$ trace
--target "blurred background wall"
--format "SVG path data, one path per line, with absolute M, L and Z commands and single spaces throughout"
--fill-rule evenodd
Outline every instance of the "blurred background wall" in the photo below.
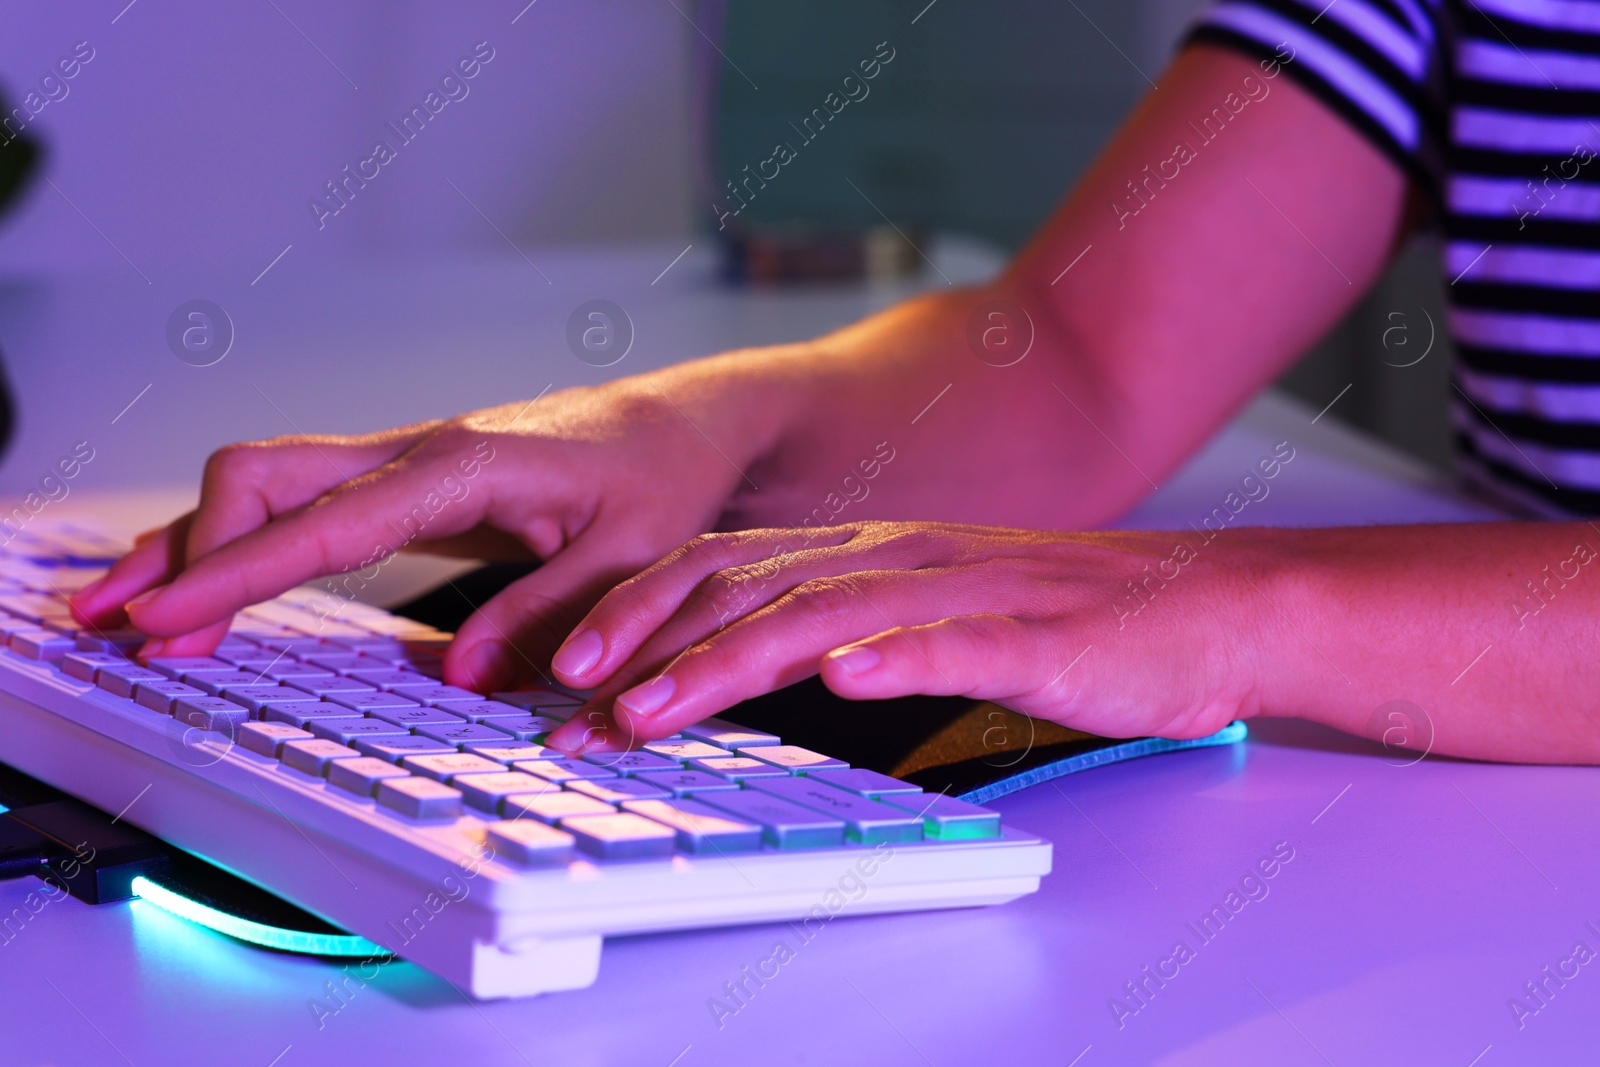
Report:
M 881 211 L 903 227 L 975 235 L 1011 251 L 1028 236 L 1163 67 L 1199 0 L 812 0 L 801 6 L 750 0 L 468 0 L 464 2 L 257 0 L 223 6 L 190 0 L 104 0 L 66 5 L 34 1 L 8 4 L 0 51 L 0 90 L 16 108 L 31 90 L 46 100 L 25 131 L 45 152 L 39 177 L 0 227 L 0 276 L 268 265 L 277 256 L 464 254 L 521 243 L 690 238 L 715 228 L 710 191 L 757 162 L 883 41 L 895 52 L 863 98 L 817 135 L 750 206 L 751 219 L 838 228 L 875 224 Z M 1342 393 L 1329 415 L 1365 427 L 1441 467 L 1448 465 L 1446 341 L 1415 363 L 1442 318 L 1436 250 L 1424 240 L 1407 249 L 1391 272 L 1332 334 L 1286 375 L 1282 384 L 1318 409 Z M 366 184 L 347 183 L 344 207 L 326 188 L 371 155 L 373 142 L 426 98 L 483 41 L 494 56 Z M 39 81 L 85 40 L 95 56 L 49 100 Z M 343 207 L 319 221 L 310 203 Z

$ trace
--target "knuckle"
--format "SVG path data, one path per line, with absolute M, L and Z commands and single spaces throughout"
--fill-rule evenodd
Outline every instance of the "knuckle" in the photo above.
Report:
M 961 615 L 943 620 L 938 630 L 942 638 L 959 645 L 971 645 L 987 639 L 991 634 L 998 619 L 991 615 Z M 928 639 L 923 642 L 924 646 L 933 644 L 933 630 L 923 635 Z
M 264 449 L 258 443 L 233 443 L 214 451 L 206 462 L 204 474 L 205 481 L 210 484 L 229 484 L 249 476 L 260 469 Z
M 944 536 L 941 532 L 925 527 L 908 527 L 899 524 L 886 534 L 882 543 L 899 556 L 917 558 L 931 557 L 944 547 Z
M 719 570 L 708 576 L 697 585 L 691 596 L 695 613 L 709 613 L 722 622 L 745 613 L 747 607 L 757 594 L 737 572 L 732 570 Z
M 862 593 L 860 580 L 853 576 L 831 576 L 806 581 L 797 586 L 791 594 L 797 603 L 825 620 L 837 619 L 853 611 L 861 601 Z
M 424 446 L 429 453 L 450 455 L 465 450 L 469 450 L 474 442 L 483 437 L 483 432 L 470 426 L 464 419 L 458 416 L 445 421 L 433 430 L 425 439 Z
M 714 532 L 698 534 L 685 543 L 683 550 L 686 558 L 703 561 L 714 566 L 720 567 L 732 561 L 732 556 L 739 543 L 739 534 Z

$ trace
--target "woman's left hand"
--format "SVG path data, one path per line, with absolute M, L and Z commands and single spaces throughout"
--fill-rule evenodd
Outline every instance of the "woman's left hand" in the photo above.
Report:
M 700 536 L 606 595 L 571 634 L 553 659 L 556 673 L 567 685 L 598 689 L 581 714 L 551 735 L 548 745 L 570 751 L 621 750 L 664 736 L 740 702 L 819 673 L 830 689 L 849 699 L 880 699 L 912 694 L 963 695 L 1099 735 L 1201 737 L 1260 710 L 1267 666 L 1260 650 L 1275 648 L 1274 671 L 1288 643 L 1272 639 L 1285 624 L 1271 605 L 1272 531 L 1230 530 L 1226 545 L 1211 545 L 1192 532 L 1071 534 L 930 523 L 867 522 L 826 528 L 756 530 Z

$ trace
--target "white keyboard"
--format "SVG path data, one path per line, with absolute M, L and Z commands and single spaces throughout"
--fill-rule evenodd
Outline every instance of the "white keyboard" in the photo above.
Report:
M 329 596 L 305 588 L 240 613 L 214 657 L 131 662 L 140 635 L 85 630 L 67 614 L 64 597 L 101 574 L 126 547 L 96 531 L 39 520 L 0 550 L 0 760 L 200 856 L 487 999 L 583 987 L 596 980 L 603 936 L 779 920 L 820 923 L 841 912 L 857 914 L 1001 903 L 1035 890 L 1052 863 L 1050 843 L 1002 823 L 998 813 L 789 745 L 778 738 L 713 719 L 632 753 L 568 760 L 538 742 L 579 708 L 579 695 L 553 687 L 484 696 L 440 684 L 439 655 L 449 635 L 356 602 L 328 615 Z

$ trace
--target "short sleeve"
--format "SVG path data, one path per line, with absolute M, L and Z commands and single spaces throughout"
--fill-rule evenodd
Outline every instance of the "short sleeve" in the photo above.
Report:
M 1321 99 L 1417 181 L 1436 202 L 1442 173 L 1444 55 L 1439 0 L 1222 0 L 1206 10 L 1191 29 L 1188 41 L 1226 45 L 1262 60 L 1276 60 L 1284 72 Z

